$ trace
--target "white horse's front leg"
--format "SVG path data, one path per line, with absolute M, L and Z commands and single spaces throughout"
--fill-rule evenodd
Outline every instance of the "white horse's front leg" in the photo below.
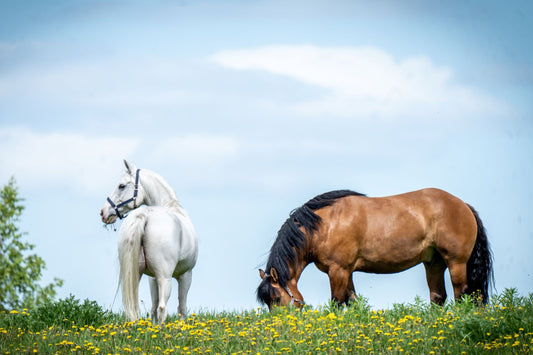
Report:
M 152 300 L 151 315 L 152 322 L 155 324 L 157 321 L 157 309 L 159 301 L 159 296 L 158 285 L 156 279 L 153 277 L 149 277 L 149 281 L 151 297 Z
M 187 296 L 192 280 L 192 269 L 177 277 L 178 285 L 178 297 L 179 301 L 178 312 L 182 320 L 187 316 Z

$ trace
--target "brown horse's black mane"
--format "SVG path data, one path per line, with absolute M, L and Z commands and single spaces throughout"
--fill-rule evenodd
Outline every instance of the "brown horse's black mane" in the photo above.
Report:
M 306 238 L 300 229 L 302 226 L 309 234 L 317 230 L 322 219 L 313 211 L 335 204 L 336 200 L 348 196 L 367 196 L 360 193 L 348 190 L 336 190 L 319 195 L 310 200 L 302 206 L 292 211 L 289 217 L 282 226 L 279 231 L 276 239 L 270 250 L 270 255 L 266 267 L 266 272 L 269 273 L 272 267 L 277 271 L 279 285 L 285 288 L 290 277 L 289 264 L 296 262 L 296 256 L 295 249 L 300 249 L 306 246 Z M 262 281 L 257 290 L 257 298 L 259 302 L 270 304 L 273 296 L 274 290 L 270 283 L 269 276 Z

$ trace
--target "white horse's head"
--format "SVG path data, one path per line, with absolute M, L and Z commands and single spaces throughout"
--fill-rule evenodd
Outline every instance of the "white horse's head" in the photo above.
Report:
M 100 213 L 102 221 L 106 224 L 111 224 L 115 222 L 117 218 L 123 218 L 125 214 L 141 205 L 145 199 L 144 192 L 139 183 L 139 170 L 132 164 L 124 160 L 126 170 L 116 187 L 110 196 L 109 196 Z

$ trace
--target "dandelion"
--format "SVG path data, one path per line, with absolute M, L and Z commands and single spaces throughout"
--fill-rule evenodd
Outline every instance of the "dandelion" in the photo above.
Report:
M 327 317 L 329 320 L 333 320 L 337 319 L 337 316 L 333 313 L 329 313 L 327 316 Z

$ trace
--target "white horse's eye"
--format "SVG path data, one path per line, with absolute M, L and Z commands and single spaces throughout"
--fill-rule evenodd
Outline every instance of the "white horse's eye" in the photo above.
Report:
M 126 185 L 124 184 L 120 184 L 119 187 L 119 189 L 122 189 L 120 190 L 124 189 Z

